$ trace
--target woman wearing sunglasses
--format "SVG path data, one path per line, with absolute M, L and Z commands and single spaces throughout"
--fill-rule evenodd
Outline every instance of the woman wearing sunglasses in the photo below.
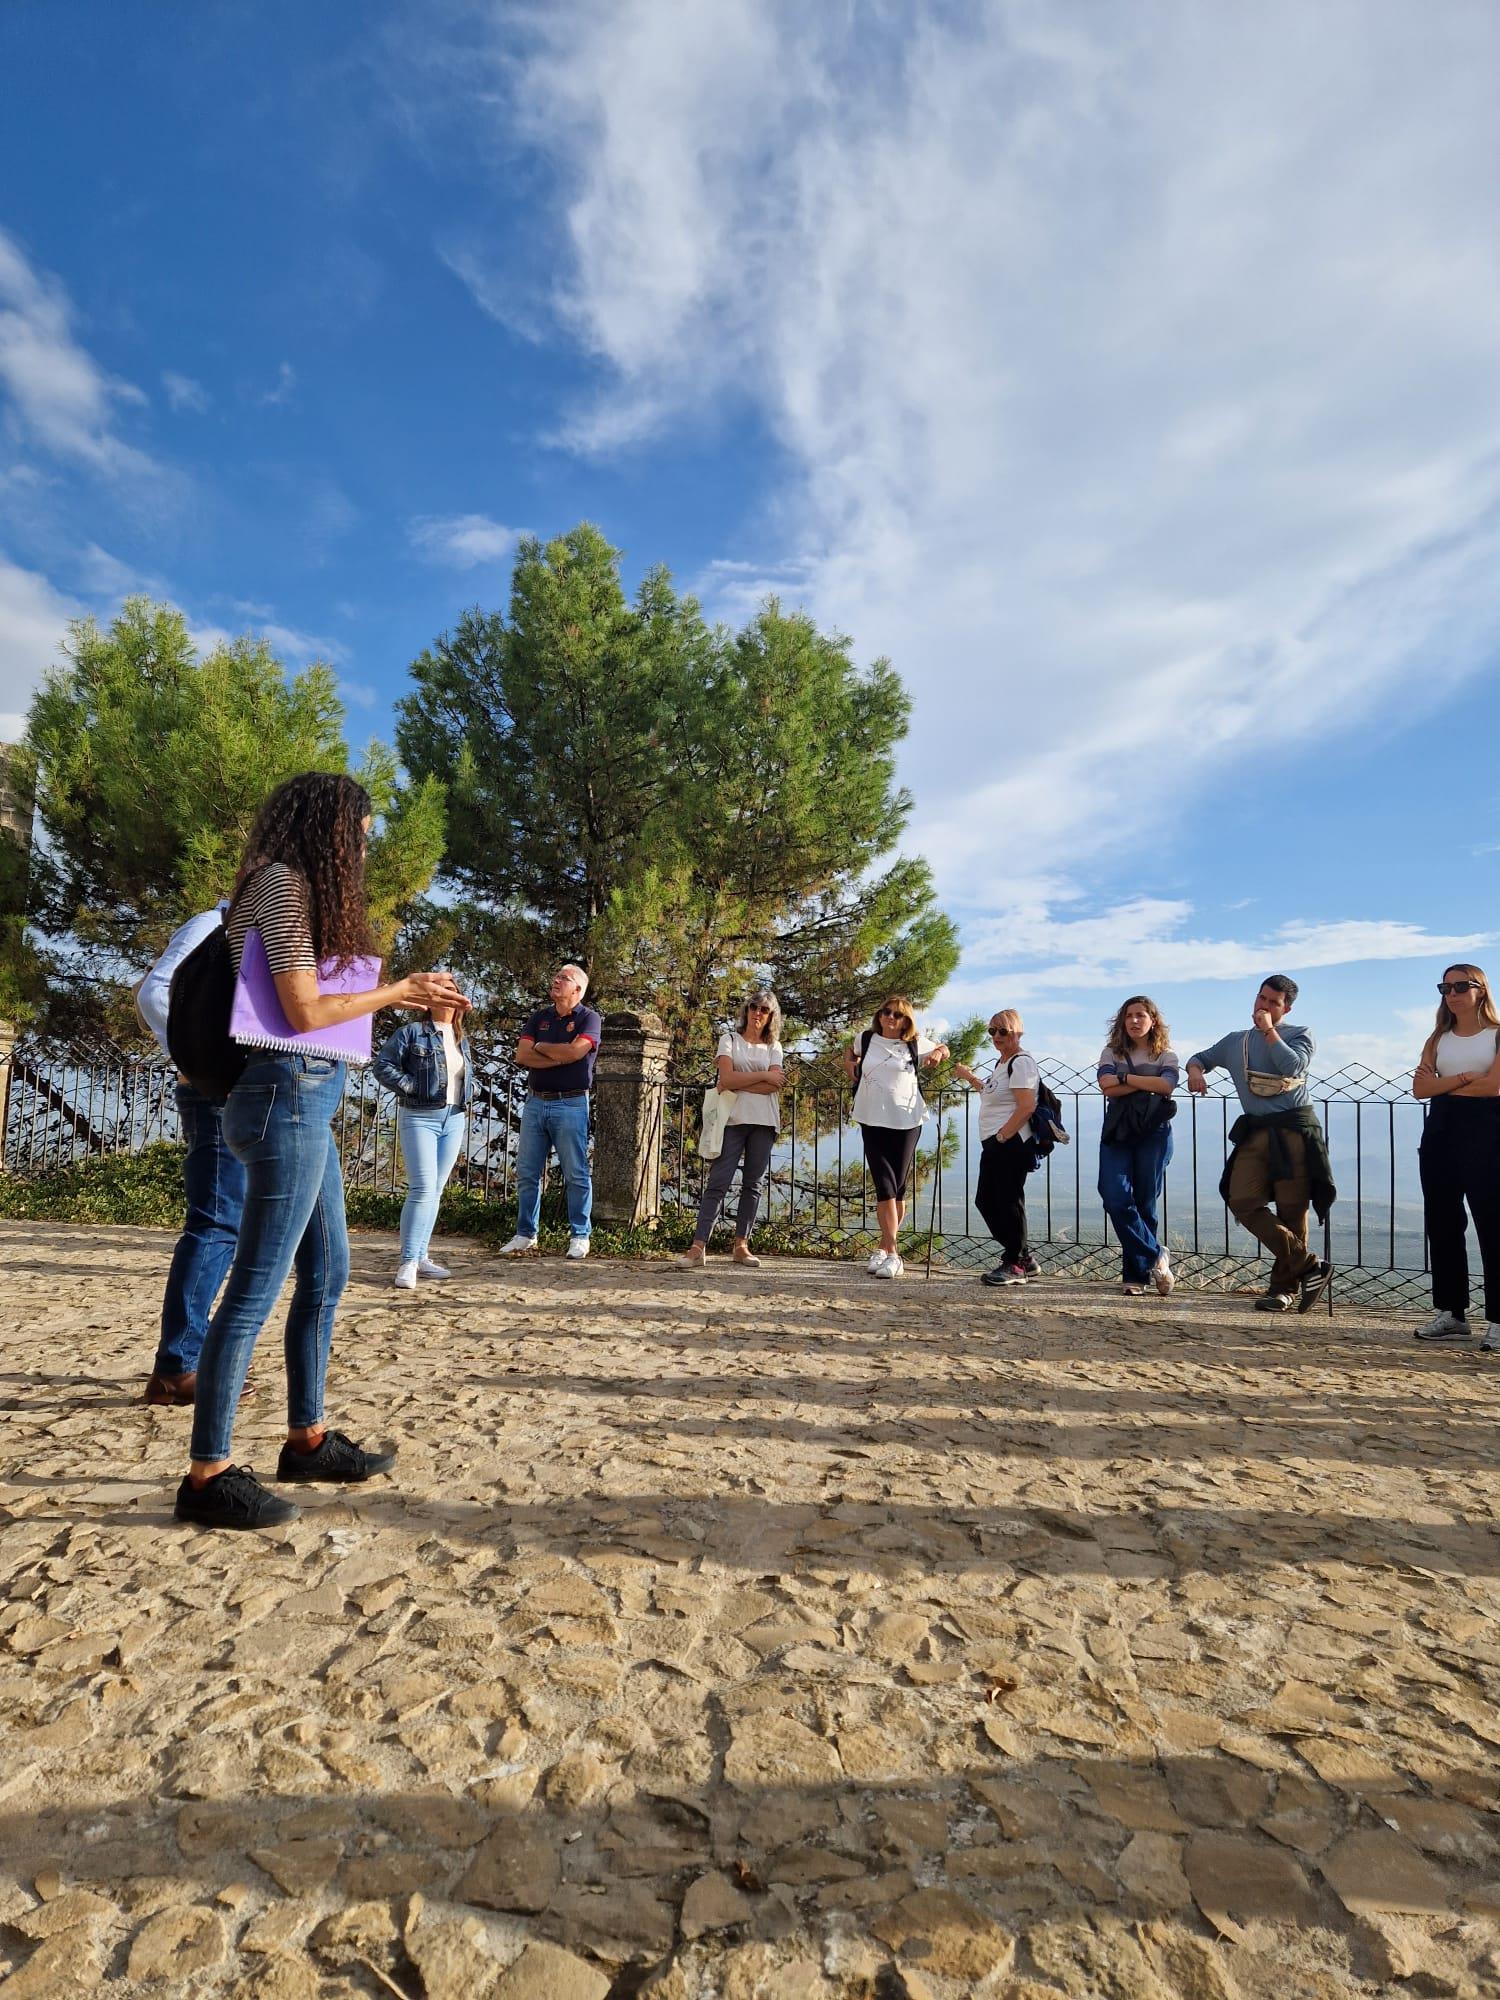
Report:
M 734 1096 L 719 1154 L 712 1164 L 702 1196 L 693 1243 L 677 1264 L 684 1269 L 701 1268 L 706 1262 L 709 1241 L 737 1170 L 741 1175 L 732 1253 L 735 1264 L 754 1268 L 761 1261 L 751 1252 L 749 1241 L 779 1128 L 779 1092 L 785 1080 L 781 1042 L 782 1010 L 774 992 L 761 987 L 747 997 L 734 1028 L 723 1031 L 717 1045 L 717 1090 Z
M 1447 967 L 1440 982 L 1436 1025 L 1424 1048 L 1413 1078 L 1413 1096 L 1429 1103 L 1419 1155 L 1426 1232 L 1430 1251 L 1434 1318 L 1415 1331 L 1417 1339 L 1430 1342 L 1461 1342 L 1470 1339 L 1467 1219 L 1472 1217 L 1480 1249 L 1486 1321 L 1480 1347 L 1500 1351 L 1500 1020 L 1483 971 L 1470 963 Z
M 856 1085 L 851 1115 L 861 1130 L 867 1167 L 875 1187 L 880 1242 L 866 1266 L 871 1275 L 884 1279 L 899 1279 L 905 1268 L 898 1251 L 898 1233 L 906 1212 L 906 1192 L 922 1127 L 928 1114 L 920 1089 L 920 1070 L 940 1064 L 949 1054 L 946 1044 L 936 1044 L 919 1034 L 909 1001 L 896 994 L 882 1002 L 869 1029 L 864 1030 L 844 1056 L 845 1073 Z

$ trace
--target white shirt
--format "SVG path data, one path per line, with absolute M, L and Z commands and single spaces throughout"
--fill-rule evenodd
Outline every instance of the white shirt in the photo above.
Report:
M 1022 1050 L 1011 1060 L 1008 1074 L 1006 1062 L 1002 1061 L 985 1077 L 982 1088 L 978 1125 L 981 1141 L 998 1133 L 1006 1124 L 1017 1109 L 1015 1094 L 1017 1088 L 1035 1093 L 1040 1083 L 1039 1069 L 1034 1059 Z M 1024 1140 L 1031 1138 L 1031 1124 L 1028 1118 L 1013 1135 Z
M 720 1036 L 716 1052 L 718 1057 L 729 1057 L 733 1069 L 743 1072 L 755 1072 L 783 1066 L 783 1055 L 780 1043 L 751 1042 L 736 1030 L 726 1029 Z M 760 1125 L 779 1129 L 779 1093 L 735 1092 L 727 1123 L 739 1125 Z
M 1465 1073 L 1480 1076 L 1488 1072 L 1494 1064 L 1500 1030 L 1484 1027 L 1476 1034 L 1464 1038 L 1449 1030 L 1439 1039 L 1435 1052 L 1435 1066 L 1439 1077 L 1450 1077 Z
M 437 1023 L 444 1052 L 447 1078 L 446 1103 L 454 1106 L 459 1100 L 465 1064 L 464 1056 L 451 1023 Z
M 909 1044 L 901 1038 L 870 1033 L 851 1112 L 855 1123 L 891 1129 L 910 1130 L 919 1129 L 929 1115 L 921 1094 Z M 915 1044 L 918 1062 L 933 1051 L 937 1045 L 919 1034 Z M 853 1045 L 853 1055 L 859 1061 L 861 1036 Z

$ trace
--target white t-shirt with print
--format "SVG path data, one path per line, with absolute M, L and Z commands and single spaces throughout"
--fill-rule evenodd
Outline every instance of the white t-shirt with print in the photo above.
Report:
M 1036 1092 L 1041 1078 L 1036 1061 L 1028 1054 L 1020 1051 L 1008 1065 L 1002 1060 L 985 1078 L 982 1087 L 978 1126 L 981 1141 L 998 1133 L 1007 1123 L 1017 1108 L 1015 1094 L 1016 1089 Z M 1028 1118 L 1014 1136 L 1024 1139 L 1031 1138 L 1031 1124 Z
M 927 1116 L 911 1054 L 911 1045 L 902 1039 L 870 1033 L 865 1050 L 860 1077 L 852 1108 L 853 1121 L 858 1124 L 900 1130 L 920 1129 Z M 919 1062 L 934 1050 L 937 1044 L 919 1034 L 915 1046 Z M 854 1057 L 859 1061 L 862 1036 L 853 1045 Z
M 716 1053 L 717 1057 L 729 1057 L 733 1068 L 742 1072 L 755 1072 L 783 1066 L 783 1055 L 780 1043 L 751 1042 L 736 1030 L 726 1029 L 719 1038 Z M 727 1123 L 742 1125 L 763 1125 L 779 1130 L 779 1093 L 743 1092 L 737 1092 Z

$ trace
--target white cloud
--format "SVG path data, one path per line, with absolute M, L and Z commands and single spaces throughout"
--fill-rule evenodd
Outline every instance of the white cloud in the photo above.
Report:
M 1192 982 L 1252 980 L 1278 968 L 1301 980 L 1308 971 L 1322 968 L 1424 959 L 1440 965 L 1483 950 L 1495 933 L 1433 934 L 1416 924 L 1392 920 L 1290 921 L 1251 939 L 1215 936 L 1191 929 L 1194 911 L 1187 902 L 1142 896 L 1098 914 L 1070 917 L 1064 912 L 1077 893 L 1040 883 L 1017 896 L 1009 891 L 1004 911 L 972 921 L 964 927 L 965 966 L 1005 968 L 1007 989 L 1028 995 L 1150 987 Z M 951 1009 L 957 989 L 950 987 L 943 997 Z
M 771 426 L 792 470 L 779 518 L 785 546 L 808 552 L 807 608 L 852 636 L 860 657 L 889 653 L 916 697 L 903 774 L 925 808 L 914 834 L 950 899 L 986 896 L 994 851 L 1024 827 L 1027 846 L 1068 868 L 1146 814 L 1141 765 L 1171 776 L 1149 793 L 1162 813 L 1190 807 L 1227 768 L 1359 723 L 1417 672 L 1427 701 L 1490 662 L 1500 558 L 1500 287 L 1492 221 L 1500 142 L 1489 83 L 1500 55 L 1500 12 L 1478 5 L 1416 11 L 1394 0 L 1058 11 L 1029 0 L 958 10 L 807 8 L 795 0 L 722 0 L 712 9 L 630 0 L 606 10 L 563 0 L 546 9 L 493 14 L 514 84 L 505 113 L 554 158 L 564 183 L 570 262 L 555 308 L 600 364 L 605 391 L 563 424 L 577 448 L 615 451 L 667 424 L 750 399 Z M 995 720 L 1003 706 L 1006 738 L 1029 754 L 997 757 Z
M 451 567 L 465 569 L 488 563 L 499 563 L 511 554 L 524 531 L 504 526 L 481 514 L 467 514 L 451 517 L 419 517 L 409 524 L 408 534 L 411 545 L 425 560 Z
M 72 330 L 72 307 L 62 284 L 34 267 L 16 241 L 0 229 L 0 383 L 13 427 L 43 450 L 113 477 L 156 475 L 158 469 L 146 454 L 125 443 L 114 432 L 115 406 L 122 401 L 138 405 L 146 401 L 139 388 L 111 377 L 78 342 Z
M 289 403 L 296 387 L 297 379 L 295 368 L 284 359 L 280 364 L 275 385 L 270 389 L 261 393 L 258 399 L 263 406 L 283 406 Z
M 466 288 L 482 312 L 524 340 L 535 344 L 544 338 L 548 319 L 545 300 L 539 300 L 534 289 L 522 286 L 512 261 L 500 270 L 492 269 L 481 248 L 459 240 L 447 240 L 436 245 L 438 258 Z
M 57 662 L 59 644 L 70 620 L 85 615 L 87 607 L 60 593 L 44 576 L 20 567 L 0 556 L 0 742 L 17 741 L 24 729 L 25 713 L 47 669 Z
M 163 370 L 161 378 L 170 408 L 177 413 L 205 414 L 212 406 L 212 398 L 208 390 L 194 378 L 173 370 Z

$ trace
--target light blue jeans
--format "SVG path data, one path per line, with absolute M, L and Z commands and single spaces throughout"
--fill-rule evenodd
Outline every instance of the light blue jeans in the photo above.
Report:
M 349 1258 L 341 1165 L 331 1125 L 344 1091 L 344 1065 L 320 1057 L 268 1053 L 253 1057 L 228 1097 L 223 1114 L 224 1141 L 245 1172 L 245 1201 L 233 1263 L 199 1357 L 191 1452 L 198 1462 L 229 1458 L 233 1420 L 257 1338 L 294 1266 L 297 1275 L 284 1332 L 289 1427 L 310 1427 L 322 1422 L 327 1364 L 334 1316 L 348 1278 Z
M 401 1260 L 403 1264 L 426 1257 L 443 1190 L 457 1161 L 465 1137 L 466 1115 L 462 1108 L 446 1105 L 429 1110 L 398 1109 L 398 1126 L 408 1188 L 401 1216 Z
M 529 1096 L 524 1106 L 519 1135 L 517 1170 L 519 1201 L 517 1235 L 534 1239 L 538 1233 L 542 1185 L 550 1152 L 556 1151 L 566 1188 L 570 1236 L 587 1239 L 591 1233 L 592 1182 L 588 1155 L 589 1101 L 586 1096 L 550 1099 Z

